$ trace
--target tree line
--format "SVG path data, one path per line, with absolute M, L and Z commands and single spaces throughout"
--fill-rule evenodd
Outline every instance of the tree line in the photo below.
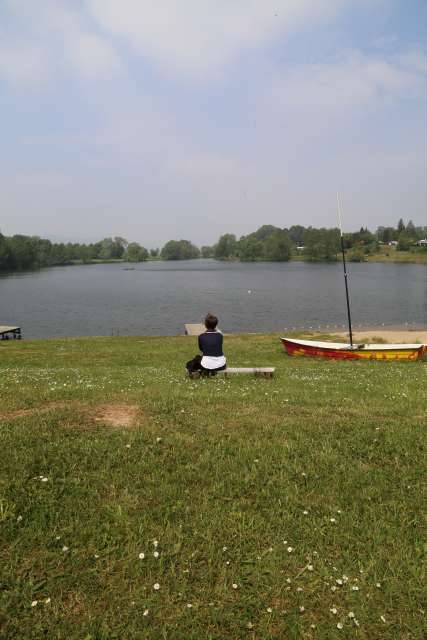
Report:
M 331 261 L 336 260 L 341 248 L 340 231 L 336 228 L 318 228 L 296 225 L 283 229 L 270 225 L 264 225 L 255 232 L 237 239 L 233 234 L 223 234 L 213 247 L 202 247 L 201 253 L 203 257 L 211 257 L 221 260 L 230 260 L 253 261 L 261 260 L 272 261 L 286 261 L 298 255 L 308 260 Z M 363 261 L 366 255 L 377 252 L 382 244 L 396 243 L 397 251 L 415 250 L 418 241 L 427 238 L 427 226 L 415 226 L 411 220 L 406 225 L 401 218 L 396 227 L 378 227 L 374 233 L 363 227 L 358 231 L 343 234 L 344 246 L 351 261 Z
M 0 233 L 0 271 L 10 271 L 30 269 L 52 266 L 79 263 L 105 262 L 117 260 L 122 260 L 132 262 L 138 262 L 157 257 L 160 249 L 153 249 L 149 252 L 146 248 L 135 242 L 129 242 L 122 237 L 107 238 L 95 243 L 86 244 L 76 243 L 54 243 L 49 240 L 34 236 L 17 235 L 6 237 Z
M 107 238 L 95 243 L 86 244 L 76 243 L 56 243 L 35 236 L 15 235 L 8 238 L 0 233 L 0 271 L 13 271 L 79 263 L 105 262 L 119 260 L 130 262 L 142 262 L 149 259 L 176 260 L 196 259 L 201 257 L 222 260 L 261 261 L 287 261 L 298 256 L 308 260 L 335 261 L 340 250 L 340 234 L 337 228 L 318 228 L 296 225 L 284 229 L 271 225 L 263 225 L 257 231 L 239 238 L 232 234 L 223 234 L 216 244 L 199 248 L 188 240 L 169 240 L 161 250 L 157 248 L 149 250 L 135 242 L 129 242 L 122 237 Z M 364 260 L 366 255 L 377 252 L 381 244 L 395 243 L 397 250 L 415 250 L 417 241 L 427 238 L 427 227 L 415 226 L 411 220 L 406 225 L 401 218 L 396 227 L 378 227 L 375 233 L 363 227 L 358 231 L 344 234 L 344 244 L 350 260 L 357 261 Z

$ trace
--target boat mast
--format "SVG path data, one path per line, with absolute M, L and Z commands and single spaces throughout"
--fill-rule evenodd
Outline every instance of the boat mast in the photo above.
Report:
M 352 329 L 350 308 L 348 286 L 348 280 L 345 255 L 342 225 L 341 206 L 339 194 L 337 191 L 337 196 L 338 214 L 340 231 L 341 245 L 342 256 L 344 273 L 345 286 L 346 296 L 347 310 L 349 331 L 350 343 L 351 347 L 353 347 L 353 338 Z

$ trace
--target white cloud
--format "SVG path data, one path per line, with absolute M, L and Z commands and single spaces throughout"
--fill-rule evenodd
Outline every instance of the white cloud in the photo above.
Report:
M 354 0 L 272 0 L 163 0 L 159 2 L 146 0 L 86 0 L 86 5 L 91 14 L 106 31 L 123 37 L 139 52 L 167 69 L 198 76 L 218 71 L 224 65 L 248 50 L 275 39 L 307 21 L 330 19 L 340 7 Z
M 351 52 L 338 60 L 325 63 L 301 65 L 284 74 L 277 75 L 265 100 L 279 110 L 287 107 L 299 111 L 324 111 L 337 113 L 380 103 L 418 90 L 427 86 L 427 57 L 419 51 L 415 54 L 390 57 L 367 56 L 357 52 Z
M 8 27 L 7 44 L 0 42 L 0 74 L 9 82 L 16 85 L 38 85 L 59 72 L 71 70 L 82 78 L 93 78 L 118 72 L 121 68 L 120 60 L 111 42 L 106 38 L 94 32 L 93 26 L 87 25 L 84 20 L 85 16 L 81 9 L 62 0 L 44 0 L 38 3 L 19 0 L 6 0 L 1 10 L 3 22 Z

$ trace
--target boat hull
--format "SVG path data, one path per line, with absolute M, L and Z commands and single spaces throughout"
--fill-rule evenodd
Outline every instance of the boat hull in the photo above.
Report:
M 396 345 L 391 344 L 379 345 L 355 345 L 353 348 L 349 345 L 338 343 L 332 343 L 281 338 L 281 341 L 287 354 L 293 356 L 299 356 L 318 357 L 342 360 L 400 360 L 417 360 L 422 358 L 427 352 L 427 345 L 404 344 Z

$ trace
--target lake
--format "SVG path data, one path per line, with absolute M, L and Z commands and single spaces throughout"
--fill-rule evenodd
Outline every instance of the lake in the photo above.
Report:
M 126 270 L 130 265 L 108 264 L 58 267 L 32 272 L 0 275 L 0 324 L 21 325 L 25 339 L 61 336 L 127 335 L 167 335 L 182 334 L 185 322 L 198 322 L 209 311 L 219 315 L 221 328 L 227 332 L 285 331 L 294 328 L 329 329 L 346 326 L 345 291 L 342 264 L 313 264 L 302 262 L 276 263 L 225 263 L 212 260 L 196 260 L 179 262 L 152 262 L 136 264 L 134 270 Z M 427 318 L 427 268 L 423 265 L 408 264 L 352 263 L 348 268 L 353 323 L 355 327 L 425 325 Z

